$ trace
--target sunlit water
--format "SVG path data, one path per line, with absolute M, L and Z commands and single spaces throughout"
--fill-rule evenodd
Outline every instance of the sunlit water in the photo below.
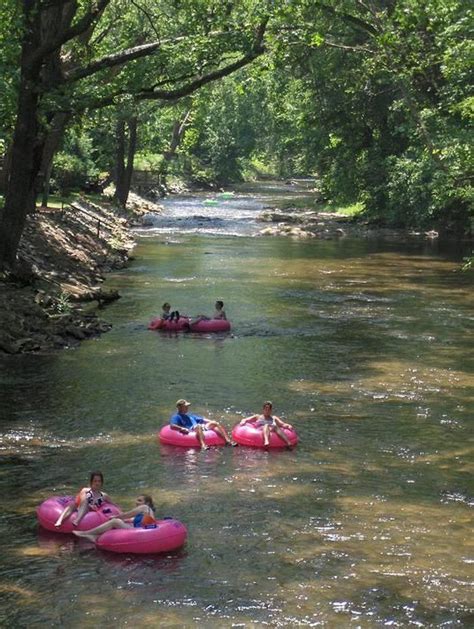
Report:
M 133 264 L 107 280 L 108 287 L 118 288 L 123 297 L 103 313 L 114 325 L 111 332 L 76 349 L 48 355 L 1 358 L 0 401 L 2 416 L 0 619 L 1 626 L 115 627 L 284 627 L 469 626 L 473 623 L 472 484 L 472 292 L 468 277 L 458 272 L 459 260 L 416 243 L 405 245 L 358 240 L 296 242 L 281 238 L 251 238 L 252 211 L 242 218 L 231 212 L 229 231 L 202 233 L 195 225 L 181 231 L 178 207 L 171 208 L 167 227 L 156 225 L 137 247 Z M 123 507 L 131 507 L 136 493 L 152 493 L 162 515 L 174 515 L 189 527 L 189 541 L 181 551 L 163 556 L 133 557 L 97 552 L 90 543 L 41 531 L 36 524 L 34 507 L 51 494 L 75 493 L 95 467 L 104 470 L 107 490 Z M 192 400 L 193 410 L 220 420 L 228 427 L 272 398 L 276 412 L 296 426 L 302 442 L 293 452 L 222 448 L 203 452 L 159 446 L 155 436 L 180 396 Z M 215 299 L 222 299 L 233 325 L 231 334 L 206 336 L 150 332 L 145 328 L 165 300 L 184 313 L 211 312 Z M 253 213 L 266 202 L 260 198 L 252 204 Z M 211 216 L 208 227 L 221 227 Z
M 263 225 L 256 220 L 259 213 L 269 204 L 280 203 L 292 199 L 301 199 L 307 196 L 314 184 L 313 180 L 301 180 L 297 183 L 284 185 L 270 181 L 265 183 L 240 185 L 238 189 L 222 193 L 214 192 L 184 195 L 177 197 L 171 196 L 160 201 L 166 210 L 162 215 L 150 217 L 152 225 L 143 230 L 139 230 L 140 235 L 151 237 L 161 234 L 172 234 L 179 230 L 180 234 L 194 234 L 243 236 L 256 235 Z

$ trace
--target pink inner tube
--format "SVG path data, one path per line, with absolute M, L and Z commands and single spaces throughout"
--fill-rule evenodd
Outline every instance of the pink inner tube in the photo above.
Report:
M 231 325 L 228 320 L 220 319 L 210 319 L 208 320 L 202 320 L 196 323 L 190 325 L 190 331 L 193 332 L 205 333 L 208 332 L 223 332 L 231 330 Z
M 189 318 L 185 317 L 180 317 L 177 321 L 175 320 L 171 321 L 160 318 L 156 318 L 152 320 L 148 326 L 148 329 L 153 330 L 161 330 L 180 331 L 185 329 L 189 329 Z
M 257 427 L 249 423 L 242 426 L 239 424 L 235 426 L 232 432 L 232 436 L 235 441 L 241 445 L 258 448 L 264 448 L 263 427 Z M 282 448 L 286 447 L 285 442 L 274 432 L 271 430 L 269 448 Z M 296 433 L 293 429 L 282 429 L 287 436 L 292 446 L 296 445 L 298 442 L 298 437 Z
M 195 432 L 184 434 L 172 429 L 169 424 L 162 427 L 158 435 L 158 439 L 162 444 L 186 447 L 191 448 L 199 448 L 200 444 Z M 225 440 L 217 433 L 213 430 L 204 430 L 204 438 L 206 445 L 213 446 L 221 446 L 225 445 Z
M 96 511 L 89 511 L 86 513 L 77 527 L 73 526 L 72 521 L 77 515 L 77 510 L 73 514 L 64 520 L 60 527 L 56 528 L 54 525 L 64 508 L 70 504 L 75 502 L 75 497 L 71 496 L 54 496 L 49 498 L 37 507 L 36 511 L 38 520 L 42 527 L 48 530 L 63 533 L 70 533 L 74 530 L 79 530 L 83 531 L 88 530 L 105 522 L 112 516 L 121 512 L 118 506 L 112 503 L 105 503 Z
M 117 553 L 147 554 L 165 552 L 171 551 L 181 547 L 185 543 L 187 536 L 187 529 L 182 523 L 175 519 L 169 518 L 170 519 L 158 520 L 156 528 L 142 528 L 114 529 L 107 531 L 98 537 L 96 544 L 97 548 Z

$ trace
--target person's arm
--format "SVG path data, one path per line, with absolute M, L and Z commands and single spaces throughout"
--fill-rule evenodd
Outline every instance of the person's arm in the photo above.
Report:
M 170 422 L 170 428 L 183 434 L 187 434 L 191 431 L 188 429 L 181 425 L 181 420 L 179 416 L 175 415 L 171 417 Z
M 120 512 L 112 517 L 118 518 L 123 520 L 127 519 L 132 518 L 136 515 L 145 511 L 145 505 L 141 505 L 136 507 L 135 507 L 129 511 L 125 512 Z
M 187 434 L 191 431 L 190 430 L 182 426 L 181 426 L 174 424 L 170 424 L 170 428 L 183 434 Z
M 258 419 L 258 415 L 253 415 L 243 419 L 238 423 L 241 425 L 245 425 L 245 424 L 250 422 L 255 421 Z
M 276 425 L 281 428 L 291 429 L 293 428 L 291 424 L 287 423 L 282 421 L 280 417 L 274 416 L 273 417 Z
M 102 493 L 105 501 L 110 502 L 112 502 L 109 495 L 107 493 L 103 492 Z

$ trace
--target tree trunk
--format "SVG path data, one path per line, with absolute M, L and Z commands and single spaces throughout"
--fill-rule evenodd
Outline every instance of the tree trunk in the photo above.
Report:
M 116 175 L 116 189 L 114 197 L 119 206 L 125 208 L 130 191 L 134 159 L 137 141 L 137 117 L 135 116 L 126 121 L 120 120 L 117 126 L 117 152 Z M 128 149 L 126 150 L 126 126 L 128 126 Z M 125 151 L 127 154 L 127 162 L 125 165 Z
M 34 211 L 37 192 L 37 176 L 40 170 L 46 135 L 39 111 L 41 93 L 45 82 L 51 85 L 60 78 L 61 73 L 59 53 L 59 48 L 43 57 L 38 54 L 43 43 L 55 37 L 60 27 L 65 28 L 70 22 L 77 9 L 72 1 L 66 2 L 62 5 L 40 6 L 35 0 L 22 0 L 22 8 L 24 23 L 20 68 L 20 81 L 16 123 L 12 143 L 10 167 L 7 176 L 5 203 L 0 219 L 0 270 L 14 267 L 16 254 L 25 224 L 27 214 Z
M 191 114 L 192 109 L 189 109 L 181 119 L 175 120 L 173 127 L 169 150 L 162 152 L 163 159 L 160 165 L 158 172 L 159 181 L 160 185 L 166 188 L 167 182 L 167 177 L 171 161 L 176 158 L 176 153 L 184 136 L 185 130 L 189 123 L 189 119 Z
M 123 119 L 119 119 L 116 128 L 116 152 L 115 175 L 115 188 L 114 201 L 120 205 L 122 196 L 123 196 L 122 189 L 124 184 L 125 162 L 125 122 Z
M 1 175 L 0 186 L 0 192 L 5 194 L 7 186 L 8 178 L 8 174 L 10 171 L 11 167 L 12 145 L 10 144 L 6 150 L 5 155 L 3 161 L 3 166 Z
M 38 110 L 41 63 L 31 61 L 31 56 L 40 44 L 40 22 L 33 2 L 24 0 L 23 5 L 25 20 L 25 35 L 22 43 L 20 80 L 17 116 L 11 151 L 11 162 L 7 178 L 5 205 L 0 217 L 0 270 L 13 267 L 16 259 L 16 254 L 25 223 L 27 214 L 34 211 L 36 195 L 35 182 L 40 160 L 38 136 Z
M 42 191 L 42 206 L 47 207 L 49 195 L 51 173 L 54 156 L 60 147 L 66 127 L 71 117 L 70 113 L 61 112 L 54 115 L 50 130 L 44 144 L 41 166 L 38 176 L 39 182 L 38 186 Z

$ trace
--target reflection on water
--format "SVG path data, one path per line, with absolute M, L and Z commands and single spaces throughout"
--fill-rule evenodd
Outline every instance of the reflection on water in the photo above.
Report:
M 115 326 L 110 333 L 75 350 L 52 355 L 1 358 L 0 405 L 2 411 L 0 484 L 1 516 L 0 618 L 3 625 L 94 626 L 111 622 L 119 626 L 181 626 L 468 626 L 472 617 L 472 449 L 469 439 L 473 405 L 472 352 L 469 335 L 472 322 L 472 293 L 468 277 L 456 272 L 457 264 L 414 243 L 406 246 L 359 241 L 329 242 L 222 237 L 177 233 L 165 243 L 160 235 L 141 241 L 134 264 L 107 281 L 124 296 L 105 313 Z M 85 483 L 92 468 L 104 470 L 106 491 L 124 508 L 132 507 L 136 493 L 152 493 L 160 515 L 173 515 L 187 524 L 189 541 L 182 551 L 153 558 L 101 554 L 87 541 L 37 530 L 34 507 L 52 493 L 69 494 Z M 242 448 L 216 448 L 206 452 L 159 446 L 155 434 L 171 413 L 177 397 L 190 398 L 194 411 L 219 419 L 230 429 L 241 417 L 259 409 L 264 398 L 274 399 L 275 412 L 296 425 L 302 441 L 294 451 L 265 451 Z M 145 329 L 164 301 L 186 313 L 211 312 L 215 299 L 223 299 L 233 328 L 225 335 L 162 334 Z

